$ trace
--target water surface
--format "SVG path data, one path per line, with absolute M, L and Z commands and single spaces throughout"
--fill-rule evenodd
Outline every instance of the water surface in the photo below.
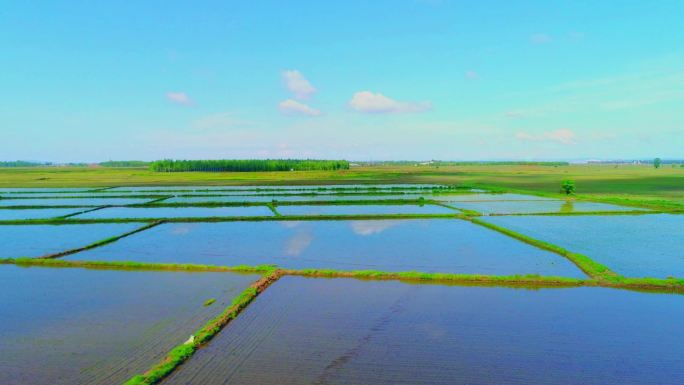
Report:
M 0 220 L 14 220 L 37 219 L 46 219 L 59 217 L 71 214 L 85 210 L 88 208 L 58 208 L 56 209 L 4 209 L 0 210 Z
M 553 200 L 548 198 L 530 195 L 507 193 L 496 194 L 494 193 L 476 193 L 474 194 L 435 194 L 432 199 L 448 202 L 473 201 L 477 202 L 482 201 L 542 201 Z
M 120 223 L 115 224 L 101 224 L 83 225 L 79 224 L 59 225 L 0 225 L 0 258 L 37 257 L 85 246 L 97 241 L 122 234 L 142 226 L 138 223 Z
M 578 277 L 586 276 L 564 257 L 536 248 L 470 222 L 453 219 L 430 220 L 355 220 L 325 221 L 273 221 L 206 223 L 177 223 L 163 224 L 114 243 L 65 257 L 69 259 L 96 260 L 131 260 L 145 262 L 170 262 L 227 265 L 246 265 L 274 264 L 288 268 L 331 268 L 343 270 L 360 270 L 371 269 L 391 271 L 415 271 L 490 274 L 536 274 Z
M 458 211 L 446 207 L 435 205 L 426 204 L 424 205 L 296 205 L 278 206 L 277 211 L 283 215 L 372 215 L 395 214 L 454 214 Z
M 598 212 L 644 210 L 637 208 L 600 203 L 588 202 L 560 201 L 543 200 L 537 200 L 533 201 L 505 201 L 473 202 L 449 202 L 450 205 L 461 209 L 473 210 L 485 214 L 523 214 L 546 213 Z
M 187 340 L 191 334 L 224 309 L 232 299 L 259 277 L 226 273 L 144 272 L 46 268 L 23 268 L 4 264 L 0 269 L 0 342 L 0 383 L 4 385 L 104 385 L 121 384 L 134 375 L 145 371 L 162 359 L 169 350 Z M 212 297 L 217 300 L 212 306 L 204 307 L 203 303 Z
M 663 277 L 674 276 L 684 278 L 684 238 L 681 233 L 684 228 L 684 215 L 664 214 L 649 214 L 647 215 L 534 216 L 518 217 L 489 217 L 484 220 L 538 239 L 558 245 L 571 251 L 584 254 L 622 275 L 634 277 Z
M 249 191 L 282 190 L 339 190 L 343 189 L 362 190 L 393 189 L 409 189 L 409 190 L 421 188 L 427 189 L 440 187 L 440 185 L 428 184 L 367 184 L 346 184 L 334 185 L 265 185 L 239 186 L 235 185 L 231 186 L 147 186 L 125 187 L 117 187 L 106 191 L 203 191 L 210 190 L 214 191 L 227 190 L 245 190 Z
M 283 277 L 262 294 L 232 323 L 165 381 L 163 385 L 198 384 L 269 385 L 330 384 L 401 385 L 502 384 L 617 384 L 674 384 L 684 377 L 684 339 L 680 321 L 684 315 L 684 302 L 679 295 L 648 294 L 599 288 L 543 289 L 538 290 L 430 285 L 413 285 L 389 281 L 360 281 L 348 279 L 322 279 Z
M 97 188 L 34 188 L 30 187 L 28 188 L 0 188 L 0 193 L 15 193 L 36 192 L 40 193 L 43 192 L 78 192 L 89 191 Z
M 43 199 L 0 199 L 0 206 L 76 206 L 94 206 L 117 205 L 140 204 L 148 202 L 155 198 L 71 198 L 45 198 Z
M 175 218 L 198 217 L 223 217 L 246 216 L 272 216 L 273 212 L 267 206 L 238 206 L 236 207 L 136 207 L 118 207 L 106 208 L 78 215 L 73 217 L 77 219 L 130 218 Z
M 195 197 L 186 197 L 178 196 L 161 201 L 160 203 L 196 203 L 219 202 L 262 202 L 283 201 L 339 201 L 362 200 L 415 200 L 421 198 L 429 199 L 433 196 L 430 194 L 403 194 L 381 195 L 363 195 L 359 194 L 355 195 L 317 194 L 315 195 L 239 195 L 217 196 Z

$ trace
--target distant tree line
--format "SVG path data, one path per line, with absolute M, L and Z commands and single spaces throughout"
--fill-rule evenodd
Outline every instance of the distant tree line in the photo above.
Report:
M 148 167 L 150 164 L 150 162 L 133 160 L 129 160 L 127 161 L 112 161 L 100 162 L 99 165 L 103 167 Z
M 0 161 L 0 167 L 33 167 L 48 166 L 52 164 L 50 163 L 41 162 L 21 161 Z
M 167 160 L 152 161 L 149 166 L 150 171 L 163 172 L 189 172 L 193 171 L 216 172 L 239 172 L 262 171 L 289 171 L 332 170 L 349 169 L 349 162 L 344 160 L 313 160 L 283 159 L 249 160 Z

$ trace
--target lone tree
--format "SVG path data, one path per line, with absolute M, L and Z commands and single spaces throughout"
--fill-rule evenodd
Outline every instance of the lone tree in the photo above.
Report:
M 657 169 L 658 167 L 659 169 L 662 163 L 661 159 L 659 158 L 655 158 L 653 162 L 653 166 Z
M 574 194 L 575 192 L 575 182 L 572 180 L 563 180 L 561 184 L 561 190 L 563 193 L 564 191 L 566 195 Z

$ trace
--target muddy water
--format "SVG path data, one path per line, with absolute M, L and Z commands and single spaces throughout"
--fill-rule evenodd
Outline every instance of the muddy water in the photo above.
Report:
M 285 277 L 273 285 L 213 340 L 166 380 L 163 385 L 206 384 L 260 385 L 341 384 L 389 385 L 504 384 L 674 384 L 684 377 L 684 342 L 680 322 L 684 314 L 684 303 L 678 295 L 647 294 L 598 288 L 546 289 L 539 290 L 406 284 L 391 282 Z
M 536 248 L 472 223 L 455 219 L 435 219 L 431 220 L 368 220 L 193 223 L 164 224 L 104 246 L 66 257 L 70 259 L 95 260 L 131 260 L 147 262 L 171 262 L 228 265 L 246 264 L 250 265 L 273 264 L 288 268 L 331 268 L 345 270 L 360 270 L 371 269 L 393 271 L 415 271 L 490 274 L 536 274 L 578 277 L 584 277 L 583 273 L 563 257 Z
M 37 257 L 66 250 L 85 246 L 100 240 L 125 233 L 143 225 L 138 223 L 121 223 L 123 224 L 63 225 L 0 225 L 0 258 L 33 257 Z
M 186 217 L 220 217 L 243 216 L 273 216 L 273 212 L 268 207 L 262 206 L 247 206 L 243 207 L 157 207 L 153 208 L 143 207 L 119 207 L 107 208 L 90 212 L 72 217 L 78 219 L 128 218 L 170 218 L 175 217 L 179 218 Z
M 0 267 L 0 356 L 0 383 L 4 385 L 101 385 L 121 384 L 134 375 L 144 371 L 160 360 L 173 347 L 184 342 L 197 329 L 224 309 L 232 299 L 259 277 L 226 273 L 198 273 L 119 271 L 43 268 L 23 268 L 6 265 Z M 209 298 L 218 299 L 213 305 L 206 307 L 202 304 Z
M 655 277 L 664 278 L 668 276 L 684 277 L 684 238 L 681 233 L 684 228 L 684 215 L 659 214 L 648 215 L 580 216 L 537 216 L 515 217 L 496 217 L 484 218 L 489 222 L 506 227 L 529 236 L 555 244 L 574 252 L 582 253 L 623 275 L 634 277 Z
M 426 205 L 317 205 L 285 206 L 278 206 L 277 211 L 283 215 L 365 215 L 402 214 L 454 214 L 458 211 L 443 206 L 424 204 Z

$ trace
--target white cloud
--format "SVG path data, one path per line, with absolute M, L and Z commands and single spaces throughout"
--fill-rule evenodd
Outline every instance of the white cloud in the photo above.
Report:
M 312 233 L 307 232 L 298 232 L 288 240 L 285 249 L 286 254 L 292 256 L 298 256 L 309 247 L 312 242 L 314 238 Z
M 316 90 L 311 84 L 299 71 L 295 70 L 286 70 L 282 72 L 282 77 L 286 87 L 293 93 L 296 98 L 301 99 L 306 99 L 316 92 Z
M 575 134 L 572 130 L 568 129 L 559 129 L 557 130 L 544 132 L 539 134 L 532 134 L 525 132 L 518 132 L 516 135 L 516 139 L 524 141 L 547 142 L 553 142 L 562 144 L 567 145 L 573 145 L 577 143 Z
M 432 105 L 428 102 L 417 103 L 411 102 L 401 102 L 390 98 L 380 93 L 374 93 L 370 91 L 362 91 L 355 93 L 349 103 L 349 106 L 356 111 L 366 113 L 409 113 L 422 112 L 430 109 Z
M 552 37 L 546 34 L 542 33 L 537 33 L 530 36 L 530 41 L 535 44 L 544 44 L 549 43 L 552 41 Z
M 400 221 L 386 220 L 367 220 L 365 221 L 351 221 L 349 224 L 354 233 L 363 236 L 367 236 L 380 233 L 403 222 Z
M 287 114 L 301 114 L 311 116 L 318 116 L 321 114 L 320 110 L 311 107 L 303 103 L 296 101 L 292 99 L 288 99 L 279 103 L 279 109 L 282 113 Z
M 466 78 L 471 79 L 477 79 L 479 76 L 477 72 L 472 70 L 468 70 L 470 71 L 466 71 L 465 76 Z
M 190 106 L 194 105 L 194 102 L 186 93 L 182 92 L 167 92 L 166 95 L 167 100 L 175 104 L 186 106 Z

